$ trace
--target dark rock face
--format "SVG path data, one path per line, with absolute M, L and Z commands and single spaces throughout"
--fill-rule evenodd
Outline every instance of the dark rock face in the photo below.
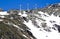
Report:
M 59 34 L 60 32 L 60 25 L 55 24 L 55 25 L 58 29 Z
M 9 13 L 11 15 L 17 14 L 16 15 L 19 13 L 19 10 L 10 10 L 6 12 Z
M 38 9 L 41 10 L 43 12 L 47 12 L 47 14 L 51 15 L 52 14 L 56 15 L 54 16 L 60 15 L 60 7 L 59 3 L 55 3 L 57 4 L 52 4 L 42 9 Z
M 25 17 L 23 17 L 24 20 L 28 22 L 28 19 Z
M 30 31 L 27 31 L 28 30 L 30 29 L 23 23 L 24 20 L 27 21 L 27 19 L 25 17 L 21 17 L 18 15 L 13 14 L 13 16 L 12 15 L 13 19 L 10 19 L 11 16 L 11 14 L 7 16 L 5 16 L 5 18 L 4 17 L 2 22 L 0 22 L 0 39 L 31 39 L 32 37 L 34 39 L 36 38 L 33 35 Z M 18 27 L 15 27 L 15 26 L 18 26 Z M 23 19 L 25 19 L 23 20 Z M 15 26 L 14 26 L 15 25 Z M 18 27 L 19 27 L 19 28 Z M 27 32 L 26 31 L 27 31 Z M 24 35 L 25 35 L 25 36 Z
M 52 29 L 56 30 L 55 27 L 52 27 Z
M 42 23 L 42 27 L 46 28 L 45 27 L 47 26 L 46 23 Z
M 29 30 L 26 30 L 26 33 L 27 31 L 30 36 L 31 36 L 35 39 L 36 39 L 33 35 Z

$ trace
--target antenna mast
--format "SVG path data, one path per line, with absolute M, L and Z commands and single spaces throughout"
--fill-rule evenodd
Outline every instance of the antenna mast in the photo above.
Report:
M 20 5 L 20 14 L 21 12 L 21 3 Z

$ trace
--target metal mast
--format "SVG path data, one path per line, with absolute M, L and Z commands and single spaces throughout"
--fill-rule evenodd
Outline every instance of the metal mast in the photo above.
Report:
M 20 14 L 21 12 L 21 3 L 20 5 Z

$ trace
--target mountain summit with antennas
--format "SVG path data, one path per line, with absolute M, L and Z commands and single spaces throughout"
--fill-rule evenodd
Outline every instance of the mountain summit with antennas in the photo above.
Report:
M 29 8 L 26 9 L 28 10 L 21 10 L 21 4 L 20 6 L 20 10 L 15 9 L 17 10 L 14 9 L 6 11 L 5 11 L 2 9 L 0 9 L 0 39 L 60 39 L 60 3 L 56 3 L 58 4 L 52 4 L 44 8 L 39 9 L 38 10 L 36 6 L 35 9 L 29 10 Z M 29 7 L 29 6 L 28 5 L 28 7 Z

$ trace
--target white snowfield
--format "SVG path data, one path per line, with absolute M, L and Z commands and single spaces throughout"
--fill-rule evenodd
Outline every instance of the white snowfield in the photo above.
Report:
M 44 31 L 42 27 L 40 28 L 35 27 L 31 20 L 29 20 L 29 22 L 24 21 L 24 24 L 31 29 L 30 32 L 32 32 L 33 35 L 38 39 L 60 39 L 60 33 L 58 33 L 58 30 L 51 29 L 50 28 L 51 32 L 46 32 L 45 29 Z M 59 25 L 60 23 L 59 19 L 60 21 L 60 17 L 57 16 L 57 17 L 52 14 L 51 16 L 46 13 L 44 13 L 40 11 L 37 13 L 41 14 L 42 17 L 40 17 L 47 21 L 44 22 L 47 23 L 48 28 L 49 27 L 53 27 L 54 24 L 55 24 Z M 40 26 L 41 26 L 42 21 L 39 21 L 39 19 L 36 19 L 37 24 Z M 49 21 L 55 21 L 55 23 L 52 23 Z M 40 31 L 41 28 L 42 31 Z M 47 16 L 44 16 L 45 15 Z
M 0 15 L 8 15 L 10 14 L 6 12 L 8 11 L 2 11 L 4 12 L 0 12 Z
M 26 22 L 23 23 L 27 25 L 27 27 L 28 27 L 32 30 L 30 30 L 34 36 L 38 39 L 60 39 L 60 35 L 57 31 L 53 30 L 52 31 L 52 32 L 40 31 L 38 27 L 37 29 L 32 23 L 30 19 L 28 23 Z

